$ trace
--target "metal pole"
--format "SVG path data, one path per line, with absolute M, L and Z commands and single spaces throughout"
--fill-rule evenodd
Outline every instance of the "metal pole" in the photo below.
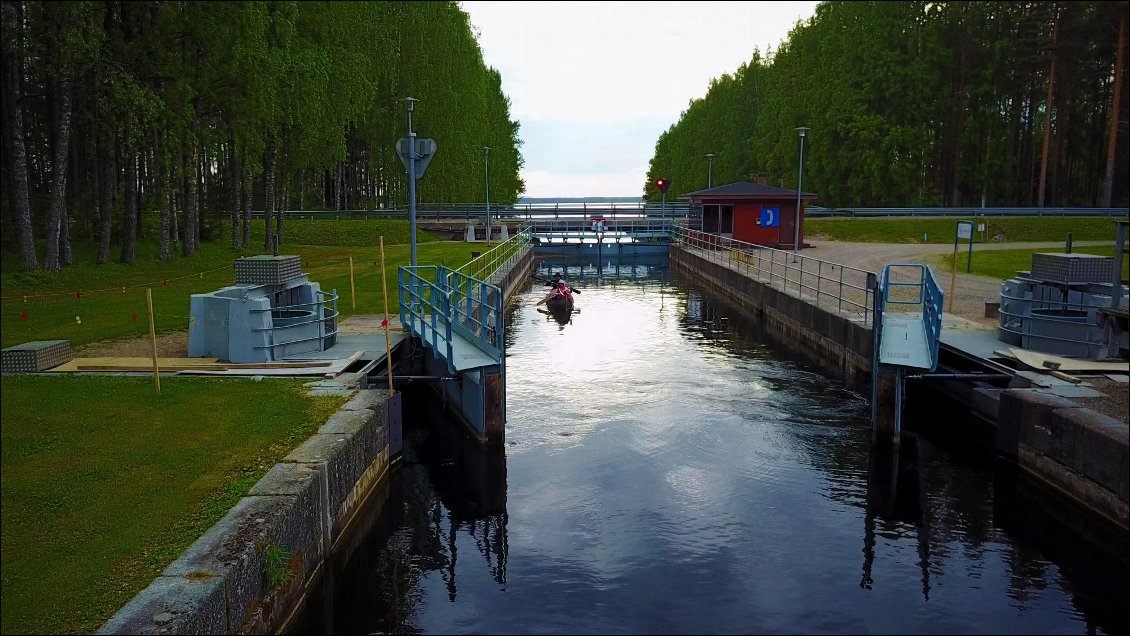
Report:
M 712 187 L 712 163 L 716 155 L 713 153 L 709 153 L 705 156 L 708 160 L 708 189 Z
M 799 133 L 800 139 L 800 153 L 798 174 L 797 201 L 794 216 L 794 264 L 797 260 L 797 255 L 799 248 L 799 241 L 801 218 L 801 201 L 804 151 L 804 140 L 808 127 L 799 127 L 796 129 Z
M 1117 228 L 1116 233 L 1115 258 L 1112 281 L 1113 285 L 1111 294 L 1112 300 L 1112 308 L 1117 309 L 1121 307 L 1122 284 L 1122 264 L 1125 252 L 1125 246 L 1127 223 L 1120 221 L 1115 223 Z
M 489 201 L 489 153 L 491 147 L 483 146 L 484 160 L 484 174 L 485 190 L 486 212 L 486 244 L 488 248 L 490 244 L 491 230 L 491 223 Z
M 414 98 L 408 97 L 404 99 L 407 104 L 408 138 L 409 148 L 408 164 L 409 182 L 409 210 L 410 232 L 410 263 L 414 268 L 417 264 L 416 204 L 416 188 L 415 184 L 416 178 L 416 136 L 412 129 L 412 117 Z

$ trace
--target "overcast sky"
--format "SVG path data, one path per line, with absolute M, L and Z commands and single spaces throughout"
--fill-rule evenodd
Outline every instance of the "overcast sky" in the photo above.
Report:
M 462 5 L 476 30 L 486 63 L 501 71 L 503 90 L 511 100 L 511 117 L 519 121 L 525 165 L 522 174 L 530 197 L 640 196 L 658 135 L 675 123 L 691 99 L 703 97 L 711 79 L 734 71 L 758 50 L 776 49 L 797 21 L 811 17 L 818 2 L 526 2 L 463 1 Z

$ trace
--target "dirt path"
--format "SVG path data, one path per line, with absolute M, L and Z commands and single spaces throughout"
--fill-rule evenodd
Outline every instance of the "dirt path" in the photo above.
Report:
M 148 357 L 152 355 L 151 343 L 149 337 L 141 337 L 118 340 L 97 342 L 84 345 L 75 351 L 75 357 Z M 188 343 L 188 331 L 164 334 L 156 338 L 158 353 L 158 357 L 175 358 L 180 357 L 187 357 Z

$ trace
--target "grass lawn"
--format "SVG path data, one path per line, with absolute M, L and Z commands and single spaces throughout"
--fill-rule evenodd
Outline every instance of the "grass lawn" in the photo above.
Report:
M 1046 249 L 989 250 L 978 252 L 975 246 L 973 252 L 971 273 L 996 278 L 1003 280 L 1014 277 L 1017 271 L 1031 270 L 1032 254 L 1038 252 L 1052 252 L 1061 253 L 1062 249 L 1051 250 Z M 1072 252 L 1107 256 L 1114 256 L 1114 246 L 1075 247 Z M 948 272 L 952 269 L 953 258 L 951 254 L 936 258 L 936 263 L 941 270 Z M 959 272 L 965 272 L 968 252 L 959 250 L 957 262 Z M 1124 252 L 1122 267 L 1122 279 L 1127 280 L 1130 276 L 1130 261 Z
M 148 584 L 172 560 L 224 514 L 275 463 L 319 427 L 345 400 L 340 397 L 307 397 L 302 380 L 252 380 L 163 377 L 161 397 L 154 396 L 151 377 L 118 377 L 17 375 L 0 377 L 0 444 L 3 608 L 0 629 L 3 633 L 90 633 Z
M 807 237 L 850 242 L 907 243 L 924 243 L 953 244 L 957 220 L 968 220 L 986 225 L 985 240 L 992 241 L 992 237 L 1002 233 L 1008 242 L 1047 241 L 1064 241 L 1070 231 L 1074 241 L 1093 240 L 1110 240 L 1113 244 L 1115 237 L 1114 217 L 1045 217 L 1013 217 L 909 218 L 905 217 L 883 218 L 817 218 L 805 219 L 804 228 Z M 980 242 L 982 236 L 975 231 L 974 242 Z
M 114 262 L 96 266 L 92 247 L 76 248 L 76 265 L 59 272 L 19 272 L 17 254 L 4 253 L 0 275 L 0 346 L 5 347 L 35 340 L 69 339 L 73 348 L 94 342 L 147 335 L 145 288 L 152 288 L 157 333 L 187 330 L 191 294 L 211 291 L 234 283 L 233 261 L 238 257 L 224 241 L 205 243 L 198 254 L 188 258 L 177 256 L 164 263 L 156 258 L 156 244 L 142 243 L 136 264 L 129 266 Z M 373 314 L 384 313 L 377 237 L 386 232 L 385 269 L 390 314 L 398 311 L 397 268 L 410 262 L 406 220 L 312 221 L 287 220 L 286 241 L 279 253 L 301 255 L 304 272 L 325 291 L 338 290 L 338 308 L 344 318 L 355 313 Z M 417 263 L 458 267 L 470 260 L 471 251 L 482 251 L 484 246 L 455 241 L 437 241 L 428 232 L 418 231 Z M 355 312 L 350 299 L 349 257 L 353 258 L 357 304 Z M 262 253 L 261 224 L 256 224 L 261 236 L 252 239 L 249 255 Z M 310 245 L 306 241 L 353 241 L 353 245 Z

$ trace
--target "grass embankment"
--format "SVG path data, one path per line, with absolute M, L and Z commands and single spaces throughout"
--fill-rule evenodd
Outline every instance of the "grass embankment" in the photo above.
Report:
M 985 223 L 984 241 L 980 232 L 974 232 L 974 242 L 994 242 L 994 237 L 1003 236 L 1005 242 L 1065 241 L 1070 231 L 1073 241 L 1109 240 L 1113 242 L 1115 238 L 1115 218 L 1111 217 L 1042 217 L 922 217 L 805 219 L 805 233 L 810 238 L 852 242 L 953 244 L 958 219 L 974 222 L 974 230 L 980 223 Z
M 1032 254 L 1039 252 L 1054 252 L 1061 253 L 1063 249 L 1029 249 L 977 251 L 975 246 L 973 253 L 970 273 L 1004 280 L 1014 277 L 1018 271 L 1027 271 L 1031 269 Z M 1073 249 L 1073 253 L 1080 253 L 1107 256 L 1114 256 L 1114 246 L 1087 246 Z M 953 255 L 936 257 L 935 262 L 940 269 L 947 272 L 951 271 L 953 263 Z M 967 250 L 960 250 L 957 257 L 957 272 L 965 272 L 968 255 Z M 1124 253 L 1122 268 L 1122 280 L 1130 279 L 1130 254 Z
M 159 399 L 149 377 L 6 376 L 0 379 L 0 425 L 2 456 L 2 607 L 0 633 L 68 633 L 93 631 L 218 519 L 278 460 L 320 426 L 343 401 L 339 398 L 305 396 L 304 381 L 216 379 L 165 377 Z M 1 338 L 4 347 L 33 340 L 66 339 L 77 349 L 85 344 L 147 335 L 145 287 L 153 288 L 157 332 L 185 331 L 189 323 L 189 296 L 232 284 L 234 253 L 225 239 L 205 244 L 195 256 L 159 261 L 155 242 L 140 242 L 136 264 L 128 266 L 115 262 L 96 266 L 92 247 L 76 245 L 76 265 L 55 273 L 19 272 L 16 253 L 0 254 Z M 390 312 L 397 312 L 397 267 L 409 263 L 408 224 L 404 220 L 308 221 L 287 220 L 281 253 L 301 255 L 304 271 L 325 290 L 338 289 L 341 314 L 383 313 L 378 238 L 384 236 Z M 459 242 L 440 242 L 422 230 L 418 234 L 418 262 L 460 266 L 483 248 Z M 349 300 L 349 256 L 353 256 L 357 295 L 356 311 Z M 262 253 L 262 224 L 257 224 L 248 255 Z
M 95 266 L 95 251 L 90 246 L 76 247 L 76 265 L 59 272 L 19 272 L 17 255 L 9 252 L 3 255 L 0 282 L 1 295 L 0 346 L 5 347 L 36 340 L 68 339 L 74 349 L 89 343 L 148 335 L 145 288 L 152 288 L 156 331 L 160 333 L 188 330 L 190 294 L 208 292 L 234 283 L 233 260 L 240 256 L 223 240 L 204 244 L 198 254 L 187 258 L 175 255 L 166 263 L 157 259 L 157 246 L 150 242 L 140 244 L 135 265 L 125 265 L 115 262 Z M 288 220 L 285 229 L 286 242 L 280 247 L 280 254 L 296 254 L 301 257 L 304 272 L 325 291 L 338 290 L 338 309 L 342 315 L 383 313 L 378 237 L 385 235 L 385 271 L 390 313 L 397 313 L 397 268 L 410 262 L 407 222 L 398 220 L 312 221 Z M 483 247 L 454 241 L 438 241 L 426 231 L 418 231 L 417 259 L 420 264 L 445 264 L 454 268 L 469 261 L 471 251 L 482 251 Z M 270 253 L 262 249 L 261 222 L 246 255 Z M 353 310 L 350 296 L 349 257 L 353 258 L 357 305 Z M 331 245 L 314 245 L 313 241 L 329 241 Z
M 161 397 L 155 397 L 150 377 L 37 376 L 21 375 L 0 378 L 0 430 L 2 457 L 2 545 L 3 633 L 90 633 L 142 589 L 172 560 L 222 516 L 278 460 L 319 427 L 344 402 L 342 397 L 307 397 L 301 380 L 252 380 L 163 377 Z

